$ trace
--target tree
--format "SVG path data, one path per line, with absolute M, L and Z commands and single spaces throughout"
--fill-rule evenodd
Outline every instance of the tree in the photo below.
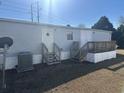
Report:
M 117 44 L 119 47 L 120 48 L 124 48 L 124 25 L 120 25 L 117 29 L 117 31 L 114 31 L 112 34 L 112 40 L 115 40 Z
M 119 31 L 123 33 L 124 33 L 124 25 L 122 24 L 121 23 L 120 27 L 117 28 L 117 31 Z
M 92 25 L 92 29 L 98 29 L 111 31 L 115 31 L 115 29 L 112 24 L 106 16 L 102 16 L 96 24 L 95 23 L 93 27 Z
M 120 36 L 119 41 L 118 39 L 117 43 L 119 47 L 119 48 L 124 49 L 124 36 L 122 36 L 124 35 Z
M 119 24 L 122 25 L 124 25 L 124 16 L 121 16 L 119 20 Z
M 118 37 L 117 43 L 119 46 L 119 48 L 124 48 L 124 25 L 122 24 L 121 23 L 120 27 L 118 27 L 117 31 L 121 33 L 120 34 Z
M 118 31 L 114 31 L 112 34 L 112 40 L 117 41 L 117 43 L 122 35 L 122 32 Z

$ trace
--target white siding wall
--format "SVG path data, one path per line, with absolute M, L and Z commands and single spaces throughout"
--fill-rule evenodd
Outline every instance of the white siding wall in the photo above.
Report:
M 58 44 L 60 48 L 64 49 L 63 50 L 62 55 L 62 59 L 66 59 L 69 58 L 69 53 L 70 47 L 73 41 L 80 41 L 80 31 L 74 29 L 57 27 L 52 27 L 36 25 L 26 24 L 22 23 L 8 22 L 0 21 L 0 37 L 8 36 L 12 38 L 14 42 L 13 46 L 8 50 L 8 55 L 6 63 L 6 69 L 10 69 L 14 68 L 17 64 L 17 53 L 25 51 L 29 51 L 33 53 L 33 64 L 36 64 L 41 63 L 41 57 L 42 59 L 41 52 L 41 45 L 42 41 L 44 41 L 42 37 L 42 32 L 54 32 L 54 42 Z M 69 32 L 73 32 L 73 40 L 67 40 L 67 34 L 68 30 Z
M 81 45 L 81 47 L 89 41 L 93 41 L 92 33 L 94 32 L 90 31 L 86 31 L 82 30 L 80 36 L 81 41 L 80 39 Z
M 4 22 L 0 22 L 0 37 L 7 36 L 11 37 L 13 39 L 14 43 L 11 48 L 10 48 L 8 52 L 12 54 L 13 54 L 24 51 L 31 51 L 31 52 L 36 54 L 40 54 L 41 53 L 40 49 L 41 51 L 42 34 L 41 28 L 40 26 L 32 25 L 17 23 Z
M 37 25 L 21 24 L 21 23 L 5 22 L 0 21 L 0 37 L 7 36 L 11 37 L 13 39 L 14 43 L 10 49 L 8 51 L 8 56 L 6 62 L 6 69 L 11 69 L 15 67 L 16 64 L 17 66 L 17 55 L 15 55 L 19 52 L 25 51 L 29 51 L 33 53 L 34 54 L 33 57 L 33 62 L 34 64 L 42 62 L 41 61 L 41 50 L 42 34 L 41 27 Z
M 55 42 L 56 43 L 58 44 L 60 48 L 62 48 L 63 51 L 69 51 L 70 49 L 70 47 L 74 41 L 80 41 L 80 31 L 79 30 L 71 29 L 58 28 L 57 30 L 56 28 L 55 34 L 55 38 L 54 36 Z M 67 40 L 67 33 L 69 32 L 73 32 L 73 40 Z
M 111 41 L 111 33 L 98 31 L 93 31 L 93 41 Z
M 111 41 L 111 33 L 110 32 L 96 31 L 90 31 L 92 30 L 88 31 L 89 30 L 86 31 L 82 30 L 81 33 L 81 39 L 80 43 L 81 41 L 81 46 L 82 46 L 88 42 L 89 41 Z

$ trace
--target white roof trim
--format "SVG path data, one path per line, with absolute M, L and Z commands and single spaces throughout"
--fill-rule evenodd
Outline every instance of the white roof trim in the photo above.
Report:
M 70 27 L 59 25 L 50 24 L 40 23 L 28 21 L 23 20 L 11 19 L 4 18 L 0 18 L 0 21 L 9 22 L 20 23 L 24 24 L 37 25 L 47 26 L 56 27 L 64 28 L 69 29 L 83 30 L 93 31 L 97 31 L 109 33 L 112 33 L 112 31 L 101 30 L 97 29 L 84 28 L 76 27 Z

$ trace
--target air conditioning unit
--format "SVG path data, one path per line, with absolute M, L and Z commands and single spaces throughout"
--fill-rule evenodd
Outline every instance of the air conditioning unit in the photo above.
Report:
M 31 70 L 33 70 L 33 64 L 32 57 L 32 53 L 30 52 L 21 52 L 19 53 L 18 54 L 18 61 L 17 72 L 23 72 Z

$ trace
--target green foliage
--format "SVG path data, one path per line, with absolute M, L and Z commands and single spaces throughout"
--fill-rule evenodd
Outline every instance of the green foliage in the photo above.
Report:
M 119 23 L 124 25 L 124 16 L 121 16 L 119 19 Z
M 121 24 L 120 27 L 117 28 L 117 31 L 119 31 L 123 33 L 124 33 L 124 25 Z
M 120 25 L 117 29 L 117 31 L 113 32 L 112 35 L 112 40 L 115 40 L 116 41 L 118 46 L 120 47 L 118 48 L 124 48 L 124 25 Z
M 115 31 L 115 29 L 113 27 L 112 22 L 111 24 L 109 20 L 106 16 L 102 16 L 96 24 L 95 23 L 93 27 L 92 25 L 92 29 L 98 29 L 111 31 Z
M 117 42 L 117 43 L 119 47 L 119 48 L 124 49 L 124 36 L 121 36 Z

